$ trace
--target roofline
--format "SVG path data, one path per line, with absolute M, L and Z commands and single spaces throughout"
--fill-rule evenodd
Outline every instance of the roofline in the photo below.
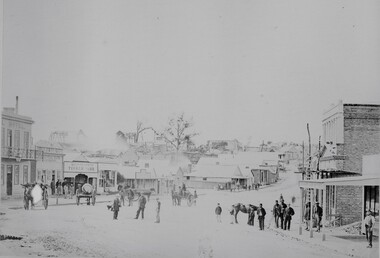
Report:
M 346 103 L 348 104 L 343 104 L 343 106 L 356 106 L 361 107 L 359 106 L 368 107 L 380 107 L 380 104 L 352 104 Z

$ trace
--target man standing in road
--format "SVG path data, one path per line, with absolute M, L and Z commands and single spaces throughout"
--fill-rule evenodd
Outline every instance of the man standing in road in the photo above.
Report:
M 280 227 L 279 226 L 279 219 L 281 211 L 281 208 L 278 202 L 278 199 L 277 201 L 276 199 L 275 204 L 273 208 L 273 216 L 275 219 L 276 228 Z
M 295 213 L 293 209 L 290 205 L 290 203 L 289 203 L 287 208 L 286 208 L 284 213 L 285 219 L 284 231 L 285 229 L 290 230 L 291 221 L 292 217 Z
M 120 200 L 119 197 L 120 197 L 119 194 L 116 194 L 116 196 L 114 200 L 113 207 L 112 205 L 113 211 L 113 219 L 116 220 L 117 220 L 119 209 L 121 206 Z
M 264 221 L 266 213 L 265 209 L 263 208 L 261 202 L 257 211 L 259 223 L 259 226 L 260 230 L 264 230 Z
M 284 229 L 284 213 L 287 206 L 284 202 L 283 198 L 280 205 L 280 217 L 279 215 L 281 222 L 281 229 Z
M 144 211 L 146 203 L 146 198 L 142 195 L 139 193 L 138 192 L 139 198 L 138 196 L 139 209 L 137 211 L 135 219 L 139 219 L 138 218 L 141 210 L 141 216 L 142 214 L 141 218 L 144 219 Z
M 221 218 L 222 208 L 220 207 L 220 203 L 218 203 L 216 209 L 215 207 L 215 212 L 218 224 L 219 223 L 221 223 Z
M 155 199 L 157 200 L 156 215 L 156 219 L 155 223 L 160 223 L 160 211 L 161 203 L 158 197 Z
M 364 223 L 366 231 L 366 238 L 369 244 L 367 247 L 368 248 L 372 248 L 372 243 L 373 229 L 375 222 L 375 220 L 373 216 L 372 217 L 372 213 L 369 209 L 366 214 L 366 216 L 364 220 Z

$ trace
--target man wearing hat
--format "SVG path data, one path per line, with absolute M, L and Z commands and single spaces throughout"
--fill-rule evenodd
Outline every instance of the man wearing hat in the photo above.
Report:
M 158 197 L 155 199 L 157 200 L 156 215 L 156 219 L 155 223 L 160 223 L 160 209 L 161 203 Z
M 314 216 L 316 220 L 317 226 L 317 230 L 315 231 L 320 232 L 321 222 L 323 213 L 323 209 L 319 206 L 319 202 L 316 202 L 314 210 Z
M 371 209 L 366 212 L 366 216 L 364 220 L 364 223 L 366 231 L 366 238 L 369 244 L 367 247 L 368 248 L 372 248 L 372 243 L 373 229 L 375 221 L 375 219 L 372 215 Z
M 119 194 L 116 194 L 113 205 L 113 213 L 114 211 L 113 218 L 115 220 L 117 220 L 119 209 L 121 207 L 120 198 L 119 200 L 120 196 Z

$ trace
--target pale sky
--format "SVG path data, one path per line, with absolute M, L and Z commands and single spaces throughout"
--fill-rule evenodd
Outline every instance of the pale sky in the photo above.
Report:
M 4 0 L 4 30 L 2 106 L 15 106 L 15 95 L 20 97 L 20 114 L 34 118 L 33 134 L 34 140 L 47 139 L 53 130 L 81 130 L 103 143 L 113 143 L 116 131 L 132 131 L 138 118 L 157 128 L 162 128 L 171 114 L 183 112 L 194 118 L 195 128 L 201 135 L 195 139 L 198 145 L 209 139 L 238 139 L 245 144 L 251 136 L 252 143 L 267 141 L 307 141 L 306 123 L 310 124 L 313 143 L 322 132 L 321 125 L 323 110 L 342 99 L 345 103 L 380 103 L 380 1 L 293 0 L 229 1 L 217 0 L 213 1 L 107 0 L 70 1 L 56 0 L 35 1 L 25 0 Z

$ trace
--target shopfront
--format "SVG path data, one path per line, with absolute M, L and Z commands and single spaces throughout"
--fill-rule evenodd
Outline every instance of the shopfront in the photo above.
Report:
M 82 162 L 64 162 L 64 178 L 65 182 L 69 183 L 74 185 L 74 192 L 81 185 L 88 183 L 92 185 L 96 188 L 97 188 L 98 176 L 98 164 L 96 163 Z

